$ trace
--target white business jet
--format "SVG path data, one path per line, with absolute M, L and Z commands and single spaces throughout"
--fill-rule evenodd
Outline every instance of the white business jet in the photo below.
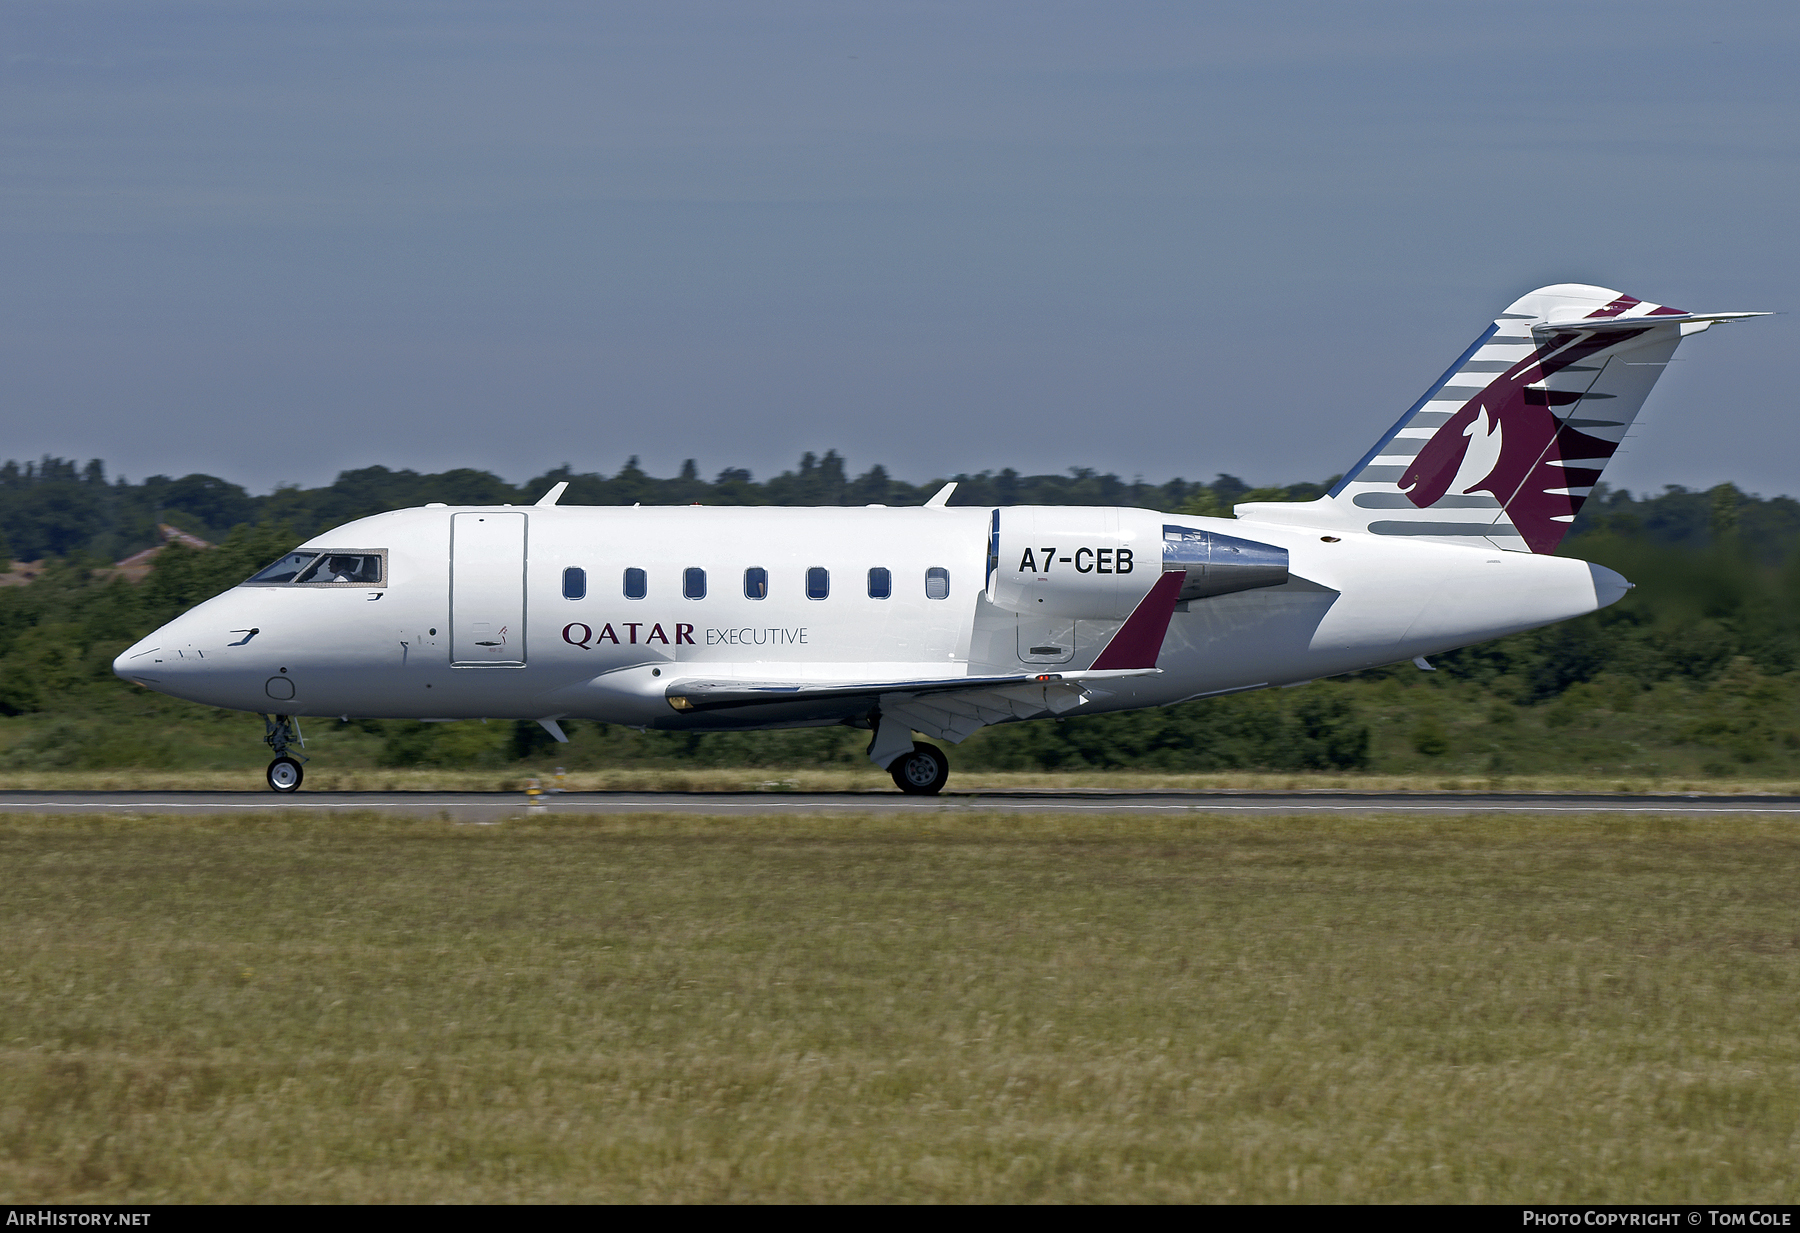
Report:
M 1429 655 L 1592 612 L 1617 600 L 1632 584 L 1603 567 L 1552 555 L 1682 338 L 1754 313 L 1690 313 L 1584 284 L 1534 290 L 1504 311 L 1326 496 L 1310 503 L 1240 503 L 1235 520 L 1095 507 L 949 508 L 950 484 L 920 508 L 561 507 L 562 483 L 529 508 L 424 506 L 360 519 L 313 538 L 242 584 L 193 608 L 117 657 L 120 677 L 194 702 L 264 714 L 271 789 L 291 793 L 302 784 L 299 716 L 534 719 L 559 741 L 567 717 L 657 729 L 716 730 L 848 724 L 872 732 L 868 755 L 907 793 L 938 793 L 948 778 L 947 756 L 915 733 L 956 744 L 987 724 L 1150 707 L 1320 678 Z

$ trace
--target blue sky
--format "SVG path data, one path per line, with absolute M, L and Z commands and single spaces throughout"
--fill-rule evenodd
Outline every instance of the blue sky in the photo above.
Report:
M 1543 283 L 1585 280 L 1693 310 L 1794 308 L 1800 196 L 1800 5 L 1613 0 L 1463 4 L 296 4 L 12 2 L 0 19 L 0 457 L 101 457 L 123 474 L 213 472 L 260 490 L 365 465 L 489 468 L 516 481 L 562 463 L 610 473 L 635 454 L 651 472 L 747 466 L 762 477 L 828 447 L 911 480 L 1009 465 L 1033 472 L 1083 466 L 1158 480 L 1233 472 L 1255 483 L 1321 479 L 1348 466 L 1512 298 Z M 1763 493 L 1797 492 L 1792 316 L 1712 330 L 1686 344 L 1606 479 L 1635 488 L 1734 481 Z

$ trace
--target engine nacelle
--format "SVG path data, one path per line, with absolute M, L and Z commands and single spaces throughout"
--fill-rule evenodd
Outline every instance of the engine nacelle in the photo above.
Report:
M 1098 507 L 1025 507 L 996 510 L 989 540 L 988 599 L 997 606 L 1031 616 L 1121 620 L 1129 615 L 1161 575 L 1161 515 L 1137 510 Z
M 1289 555 L 1287 549 L 1189 526 L 1167 525 L 1162 526 L 1162 567 L 1165 572 L 1180 570 L 1188 575 L 1177 599 L 1187 601 L 1285 584 L 1289 577 Z
M 1026 615 L 1097 620 L 1124 620 L 1165 571 L 1183 571 L 1187 576 L 1179 598 L 1184 601 L 1279 585 L 1288 581 L 1288 553 L 1279 547 L 1170 522 L 1172 516 L 1144 510 L 1095 507 L 1024 507 L 995 510 L 990 528 L 986 595 L 991 604 Z

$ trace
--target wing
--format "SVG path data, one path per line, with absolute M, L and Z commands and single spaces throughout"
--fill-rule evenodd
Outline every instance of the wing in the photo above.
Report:
M 754 726 L 787 722 L 806 723 L 858 717 L 878 708 L 889 714 L 901 707 L 924 716 L 994 714 L 990 722 L 1049 711 L 1057 714 L 1080 704 L 1098 681 L 1153 675 L 1161 671 L 1153 667 L 1057 673 L 919 678 L 870 679 L 853 681 L 760 682 L 691 679 L 672 683 L 664 694 L 671 708 L 684 715 L 716 714 L 724 726 Z M 933 731 L 944 724 L 914 724 L 916 730 Z

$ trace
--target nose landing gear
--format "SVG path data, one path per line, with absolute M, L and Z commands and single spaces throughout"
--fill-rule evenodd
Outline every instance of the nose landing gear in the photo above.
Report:
M 290 746 L 303 748 L 304 742 L 297 719 L 286 715 L 277 715 L 272 719 L 265 713 L 265 742 L 276 756 L 268 765 L 265 778 L 270 790 L 283 794 L 296 792 L 302 784 L 304 772 L 301 763 L 306 760 L 303 754 L 297 757 L 290 753 Z

